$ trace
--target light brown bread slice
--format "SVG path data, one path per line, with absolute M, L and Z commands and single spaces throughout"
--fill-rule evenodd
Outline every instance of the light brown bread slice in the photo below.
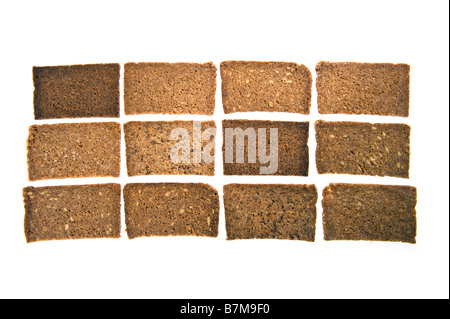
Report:
M 316 207 L 317 197 L 317 188 L 313 185 L 257 185 L 232 184 L 224 186 L 224 200 L 226 220 L 227 237 L 229 240 L 238 239 L 285 239 L 311 241 L 315 240 Z
M 45 187 L 28 187 L 23 190 L 25 209 L 24 229 L 27 242 L 66 239 L 99 238 L 120 238 L 120 212 L 121 186 L 117 184 L 99 184 L 97 185 L 59 186 Z
M 265 129 L 266 147 L 266 154 L 271 154 L 270 147 L 271 134 L 271 129 L 278 129 L 277 137 L 278 165 L 276 171 L 268 175 L 308 176 L 309 164 L 309 152 L 308 148 L 309 126 L 309 122 L 283 122 L 243 120 L 225 120 L 223 123 L 223 149 L 224 175 L 266 175 L 261 173 L 261 167 L 266 167 L 270 166 L 270 162 L 262 163 L 259 152 L 259 140 L 263 137 L 259 133 L 259 129 Z M 244 140 L 244 162 L 239 164 L 238 160 L 237 153 L 238 136 L 247 136 Z M 256 163 L 249 162 L 249 149 L 252 154 L 256 149 Z M 247 130 L 254 130 L 256 133 L 256 141 L 253 141 L 245 134 L 251 132 Z M 232 163 L 226 159 L 227 151 L 232 152 L 234 155 Z M 227 134 L 231 134 L 233 140 L 233 144 L 227 143 Z
M 388 176 L 409 178 L 410 145 L 410 126 L 403 124 L 378 124 L 350 122 L 331 122 L 317 121 L 315 125 L 317 145 L 316 154 L 316 163 L 319 174 L 348 174 L 361 175 Z
M 215 189 L 208 185 L 204 184 L 176 183 L 156 183 L 152 184 L 127 184 L 124 189 L 125 217 L 128 237 L 131 239 L 139 237 L 162 236 L 190 236 L 217 237 L 218 233 L 219 211 L 220 207 L 218 193 Z
M 214 114 L 215 104 L 216 78 L 217 69 L 213 63 L 199 64 L 195 63 L 125 63 L 124 84 L 124 94 L 125 112 L 127 115 L 140 114 L 201 114 L 210 115 Z
M 306 66 L 288 62 L 262 62 L 240 61 L 226 61 L 221 63 L 220 68 L 222 83 L 222 98 L 225 113 L 246 112 L 281 112 L 310 114 L 311 98 L 312 78 L 311 73 Z
M 416 214 L 415 207 L 417 199 L 416 188 L 407 186 L 379 185 L 345 184 L 331 184 L 323 190 L 323 223 L 325 240 L 353 240 L 386 241 L 416 243 Z
M 28 146 L 28 166 L 29 180 L 33 181 L 37 180 L 86 177 L 103 177 L 107 176 L 118 177 L 120 173 L 120 153 L 121 131 L 119 123 L 80 123 L 68 124 L 34 125 L 29 128 Z
M 216 127 L 214 121 L 196 122 L 196 125 L 201 125 L 200 131 L 204 138 L 201 143 L 199 142 L 194 144 L 194 121 L 179 121 L 163 122 L 159 121 L 157 122 L 129 122 L 124 125 L 126 147 L 127 167 L 129 176 L 145 175 L 214 175 L 214 143 L 215 135 L 211 136 L 206 136 L 208 131 L 215 130 Z M 186 148 L 188 155 L 187 161 L 175 161 L 171 156 L 172 150 L 182 143 L 181 135 L 177 135 L 179 130 L 185 131 Z M 197 145 L 201 146 L 200 150 L 211 155 L 212 162 L 207 161 L 204 155 L 200 158 L 200 163 L 197 159 Z M 181 148 L 176 154 L 182 155 Z
M 318 94 L 318 106 L 320 114 L 364 114 L 408 117 L 409 113 L 409 100 L 410 66 L 406 64 L 376 63 L 338 63 L 320 62 L 316 67 L 317 78 L 316 83 Z
M 71 118 L 92 117 L 119 117 L 119 101 L 120 97 L 119 90 L 120 64 L 94 64 L 91 65 L 51 66 L 47 67 L 33 67 L 34 95 L 34 109 L 35 119 Z

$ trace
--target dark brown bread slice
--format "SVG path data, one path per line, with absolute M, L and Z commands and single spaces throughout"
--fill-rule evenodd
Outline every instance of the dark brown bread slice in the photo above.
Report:
M 323 190 L 323 223 L 325 240 L 355 240 L 386 241 L 416 243 L 416 214 L 415 207 L 417 199 L 416 188 L 407 186 L 377 185 L 347 184 L 331 184 Z
M 213 63 L 198 64 L 194 63 L 125 63 L 124 86 L 124 94 L 125 112 L 127 115 L 138 114 L 201 114 L 210 115 L 214 114 L 215 104 L 216 78 L 217 69 Z
M 231 240 L 236 239 L 286 239 L 310 241 L 315 241 L 315 235 L 317 191 L 315 185 L 255 185 L 231 184 L 224 186 L 224 200 L 226 220 L 227 239 Z
M 124 125 L 126 148 L 128 176 L 147 175 L 214 175 L 215 164 L 206 162 L 203 156 L 200 163 L 194 162 L 194 121 L 179 121 L 163 122 L 159 121 L 157 122 L 129 122 Z M 190 159 L 187 163 L 183 162 L 174 162 L 171 157 L 171 151 L 177 144 L 181 142 L 181 138 L 172 141 L 171 134 L 175 129 L 186 129 L 189 133 L 189 142 L 185 144 L 190 152 Z M 214 137 L 210 137 L 209 141 L 206 137 L 201 144 L 203 151 L 214 156 L 214 148 L 207 151 L 208 146 L 214 146 Z M 203 133 L 216 128 L 214 121 L 196 122 L 201 125 L 201 129 Z
M 127 184 L 124 189 L 125 217 L 128 237 L 131 239 L 139 237 L 162 236 L 189 236 L 218 237 L 218 232 L 219 212 L 220 206 L 218 192 L 210 186 L 205 184 L 173 183 L 155 183 L 153 184 Z
M 317 78 L 316 83 L 318 94 L 318 106 L 320 114 L 363 114 L 408 117 L 409 113 L 409 98 L 410 66 L 406 64 L 374 63 L 338 63 L 320 62 L 316 67 Z
M 410 145 L 410 126 L 402 124 L 379 124 L 348 122 L 331 122 L 317 121 L 315 125 L 317 145 L 316 154 L 316 163 L 319 174 L 325 174 L 329 173 L 338 174 L 370 175 L 379 176 L 388 176 L 409 178 Z
M 93 65 L 79 65 L 44 67 L 33 67 L 33 73 L 34 85 L 35 89 L 34 94 L 34 107 L 35 119 L 71 118 L 88 117 L 119 117 L 119 103 L 120 97 L 119 90 L 120 64 L 95 64 Z
M 266 153 L 269 154 L 270 150 L 270 129 L 278 128 L 278 168 L 275 173 L 268 175 L 308 176 L 309 164 L 309 152 L 308 148 L 309 126 L 309 122 L 283 122 L 261 121 L 235 120 L 225 120 L 223 123 L 223 149 L 224 175 L 263 175 L 259 168 L 269 166 L 269 163 L 261 164 L 259 156 L 259 150 L 258 141 L 261 137 L 258 133 L 258 129 L 266 129 Z M 233 149 L 226 141 L 227 129 L 235 131 L 240 128 L 244 134 L 247 129 L 254 129 L 256 133 L 256 144 L 246 138 L 244 145 L 244 163 L 237 163 L 236 148 L 237 140 L 235 136 L 233 139 Z M 248 159 L 250 143 L 251 150 L 256 149 L 257 158 L 256 163 L 249 163 Z M 234 152 L 234 161 L 228 164 L 226 159 L 227 148 Z
M 49 240 L 95 238 L 119 238 L 121 226 L 120 214 L 121 200 L 121 186 L 117 184 L 99 184 L 97 185 L 59 186 L 45 187 L 28 187 L 23 190 L 25 209 L 25 215 L 24 226 L 26 239 L 28 243 L 32 242 Z
M 309 114 L 311 104 L 312 74 L 306 66 L 287 62 L 257 62 L 235 61 L 226 61 L 221 63 L 220 70 L 222 82 L 222 98 L 225 113 L 246 112 L 281 112 Z
M 102 177 L 106 176 L 119 177 L 120 173 L 120 153 L 121 131 L 119 123 L 80 123 L 70 124 L 34 125 L 29 128 L 28 146 L 28 172 L 30 181 L 48 179 L 87 177 Z

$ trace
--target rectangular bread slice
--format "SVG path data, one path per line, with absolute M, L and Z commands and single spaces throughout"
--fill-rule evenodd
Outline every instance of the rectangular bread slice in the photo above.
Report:
M 127 115 L 142 114 L 196 114 L 213 115 L 215 108 L 216 75 L 217 71 L 216 66 L 212 63 L 199 64 L 195 63 L 126 63 L 124 77 L 124 94 L 125 112 Z
M 309 126 L 309 122 L 283 122 L 261 121 L 237 120 L 225 120 L 223 123 L 223 149 L 224 175 L 275 175 L 308 176 L 309 164 L 309 152 L 308 148 Z M 237 155 L 243 150 L 243 160 Z M 273 136 L 278 145 L 270 142 Z M 274 129 L 278 130 L 276 134 L 272 134 Z M 264 152 L 269 157 L 264 159 Z M 265 148 L 260 150 L 262 144 Z
M 29 180 L 33 181 L 47 179 L 53 179 L 87 177 L 103 177 L 107 176 L 120 177 L 120 155 L 121 129 L 119 123 L 105 123 L 82 123 L 68 124 L 34 125 L 29 128 L 28 146 L 28 166 Z
M 124 188 L 126 230 L 129 238 L 160 236 L 185 236 L 218 237 L 219 212 L 220 206 L 218 192 L 210 186 L 205 184 L 187 183 L 150 183 L 148 184 L 127 184 Z
M 378 185 L 348 184 L 331 184 L 323 190 L 323 223 L 325 240 L 353 240 L 384 241 L 416 243 L 416 213 L 415 208 L 417 199 L 416 188 L 408 186 Z
M 214 164 L 215 140 L 215 122 L 211 121 L 200 122 L 186 121 L 175 121 L 167 122 L 160 121 L 156 122 L 129 122 L 124 125 L 128 176 L 149 175 L 214 175 L 215 163 Z M 177 158 L 173 156 L 175 153 Z
M 314 185 L 259 185 L 231 184 L 224 186 L 224 200 L 226 220 L 227 239 L 231 240 L 238 239 L 281 239 L 300 240 L 313 242 L 315 240 L 317 189 Z
M 410 66 L 406 64 L 376 63 L 338 63 L 320 62 L 316 67 L 317 78 L 316 83 L 318 94 L 318 106 L 320 114 L 362 114 L 392 116 L 408 117 L 409 113 L 409 100 Z
M 33 67 L 34 93 L 34 109 L 35 119 L 78 118 L 103 117 L 119 117 L 120 112 L 119 107 L 120 96 L 119 92 L 120 64 L 94 64 L 92 65 L 81 65 L 38 67 Z
M 346 174 L 359 175 L 388 176 L 405 178 L 409 178 L 410 145 L 410 126 L 402 124 L 379 124 L 348 122 L 331 122 L 317 121 L 315 125 L 317 145 L 316 154 L 316 163 L 319 174 Z
M 99 184 L 95 185 L 60 186 L 44 187 L 28 187 L 23 190 L 25 209 L 24 229 L 27 242 L 67 239 L 100 238 L 119 238 L 121 226 L 120 212 L 121 202 L 121 186 L 117 184 Z
M 306 66 L 288 62 L 268 62 L 234 61 L 226 61 L 221 63 L 220 68 L 222 83 L 222 97 L 225 114 L 240 112 L 281 112 L 309 114 L 311 103 L 312 75 Z

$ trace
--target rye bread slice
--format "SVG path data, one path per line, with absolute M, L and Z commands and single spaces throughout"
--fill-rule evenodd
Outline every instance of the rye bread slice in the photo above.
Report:
M 206 137 L 201 143 L 194 142 L 194 121 L 175 121 L 167 122 L 160 121 L 156 122 L 129 122 L 124 125 L 128 176 L 149 175 L 214 175 L 214 170 L 215 166 L 214 161 L 214 144 L 215 136 Z M 173 140 L 171 134 L 177 130 L 182 130 L 187 133 L 185 146 L 188 154 L 188 160 L 178 162 L 173 160 L 171 153 L 175 146 L 183 141 L 176 133 Z M 205 121 L 203 122 L 195 122 L 197 125 L 201 125 L 201 134 L 206 134 L 209 130 L 217 128 L 214 121 Z M 212 162 L 206 161 L 203 155 L 199 163 L 196 156 L 197 145 L 202 145 L 200 150 L 212 155 Z M 181 155 L 181 150 L 176 153 Z
M 124 188 L 125 216 L 127 234 L 130 239 L 140 237 L 163 236 L 181 236 L 218 237 L 219 210 L 220 206 L 218 192 L 210 186 L 205 184 L 177 183 L 155 183 L 153 184 L 127 184 Z
M 196 63 L 126 63 L 124 77 L 124 92 L 125 114 L 129 115 L 138 114 L 196 114 L 213 115 L 215 108 L 216 75 L 217 69 L 213 63 L 198 64 Z
M 105 122 L 103 123 L 80 123 L 68 124 L 34 125 L 29 128 L 29 134 L 27 146 L 28 150 L 28 165 L 29 181 L 48 179 L 53 179 L 87 177 L 104 177 L 108 176 L 119 177 L 120 173 L 120 155 L 121 129 L 119 123 Z
M 309 126 L 309 122 L 284 122 L 241 120 L 225 120 L 223 123 L 223 151 L 224 175 L 266 175 L 261 173 L 261 167 L 268 167 L 271 163 L 261 163 L 261 158 L 259 152 L 259 142 L 263 135 L 259 134 L 259 129 L 264 129 L 266 141 L 266 154 L 271 154 L 270 149 L 271 129 L 278 129 L 278 166 L 276 172 L 268 175 L 308 176 L 309 164 L 309 152 L 308 148 Z M 248 129 L 256 131 L 256 142 L 248 138 L 244 138 L 244 162 L 239 164 L 237 154 L 237 148 L 239 132 L 246 133 Z M 233 145 L 227 143 L 227 131 L 238 134 L 233 137 Z M 252 164 L 249 160 L 249 149 L 253 153 L 256 149 L 256 162 Z M 227 152 L 234 154 L 232 162 L 226 159 Z
M 346 184 L 331 184 L 323 190 L 323 223 L 325 240 L 353 240 L 384 241 L 416 243 L 416 214 L 415 207 L 417 199 L 416 188 L 408 186 L 378 185 Z
M 307 66 L 286 62 L 268 62 L 226 61 L 221 63 L 220 68 L 222 83 L 222 99 L 225 113 L 246 112 L 281 112 L 309 114 L 311 103 L 312 75 Z
M 315 240 L 317 189 L 314 185 L 257 185 L 231 184 L 224 186 L 224 200 L 226 221 L 227 239 L 231 240 L 238 239 L 281 239 L 300 240 L 313 242 Z
M 67 239 L 100 238 L 119 238 L 121 226 L 120 214 L 121 188 L 120 184 L 99 184 L 96 185 L 58 186 L 46 187 L 28 187 L 23 190 L 25 209 L 24 227 L 26 239 L 28 243 L 39 241 Z
M 408 117 L 409 113 L 409 100 L 410 66 L 406 64 L 374 63 L 338 63 L 320 62 L 316 67 L 317 78 L 316 83 L 318 94 L 318 106 L 320 114 L 363 114 Z
M 318 121 L 315 123 L 317 144 L 316 155 L 316 163 L 319 174 L 346 174 L 359 175 L 388 176 L 405 178 L 409 178 L 410 146 L 410 126 L 403 124 L 379 124 L 348 122 L 330 122 Z
M 94 64 L 89 65 L 52 66 L 46 67 L 33 67 L 34 95 L 34 112 L 36 120 L 43 119 L 69 118 L 110 117 L 118 118 L 120 113 L 119 106 L 120 95 L 119 92 L 120 64 Z

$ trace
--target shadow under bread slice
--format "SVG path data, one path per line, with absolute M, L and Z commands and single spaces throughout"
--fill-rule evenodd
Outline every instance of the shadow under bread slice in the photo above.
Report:
M 226 221 L 227 239 L 281 239 L 300 240 L 313 242 L 315 239 L 317 190 L 314 185 L 286 185 L 230 184 L 224 186 L 224 200 Z
M 408 186 L 353 184 L 331 184 L 323 190 L 323 223 L 325 240 L 356 240 L 416 243 L 416 211 L 417 193 L 416 188 Z
M 24 227 L 27 243 L 39 241 L 65 239 L 102 238 L 119 238 L 121 225 L 120 215 L 121 189 L 120 184 L 98 184 L 96 185 L 60 186 L 42 187 L 28 187 L 23 190 L 25 209 Z
M 388 176 L 405 178 L 409 178 L 410 152 L 410 126 L 403 124 L 378 124 L 355 122 L 331 122 L 317 121 L 315 124 L 317 145 L 316 154 L 316 163 L 319 174 L 346 174 L 359 175 Z
M 27 146 L 28 150 L 28 172 L 30 181 L 50 179 L 89 177 L 104 177 L 109 176 L 116 177 L 120 176 L 120 155 L 121 129 L 119 123 L 102 122 L 104 123 L 80 123 L 66 124 L 34 125 L 29 128 L 29 134 Z
M 146 184 L 127 184 L 124 189 L 126 231 L 130 239 L 140 237 L 163 236 L 191 236 L 214 237 L 218 236 L 219 211 L 220 207 L 218 192 L 212 187 L 206 184 L 188 183 L 150 183 Z
M 120 64 L 92 64 L 90 65 L 52 66 L 44 67 L 33 67 L 34 95 L 34 109 L 35 119 L 74 118 L 101 117 L 119 117 L 119 103 L 120 97 L 119 90 Z

